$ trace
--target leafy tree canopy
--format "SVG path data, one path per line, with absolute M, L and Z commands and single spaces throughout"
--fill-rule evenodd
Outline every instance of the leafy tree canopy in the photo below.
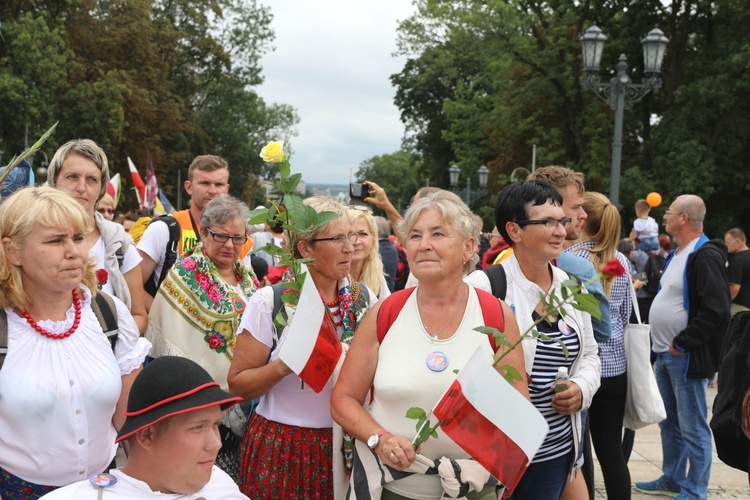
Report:
M 406 148 L 424 157 L 422 178 L 429 176 L 437 185 L 448 186 L 447 168 L 454 162 L 471 172 L 484 163 L 491 169 L 490 184 L 495 192 L 507 184 L 514 167 L 531 167 L 532 145 L 537 145 L 536 165 L 561 164 L 586 173 L 588 188 L 608 194 L 614 114 L 608 105 L 578 83 L 583 73 L 579 36 L 591 25 L 599 26 L 608 36 L 602 61 L 601 79 L 608 80 L 621 53 L 628 58 L 631 79 L 637 82 L 643 77 L 640 39 L 657 25 L 670 40 L 662 72 L 663 88 L 625 110 L 621 189 L 626 222 L 632 215 L 632 204 L 652 190 L 662 193 L 666 204 L 653 212 L 658 219 L 669 201 L 681 193 L 695 193 L 704 198 L 708 207 L 707 232 L 716 235 L 748 218 L 750 203 L 744 195 L 750 183 L 750 169 L 746 168 L 750 134 L 750 93 L 744 76 L 750 64 L 750 43 L 745 30 L 750 18 L 750 4 L 737 0 L 714 2 L 707 0 L 676 0 L 667 4 L 659 0 L 638 0 L 629 2 L 496 0 L 477 2 L 465 0 L 415 0 L 416 14 L 399 24 L 399 52 L 408 58 L 403 70 L 390 78 L 397 88 L 396 101 L 407 129 Z
M 272 47 L 271 11 L 254 0 L 85 0 L 36 2 L 29 0 L 8 0 L 0 5 L 0 29 L 5 42 L 0 42 L 0 129 L 0 149 L 11 155 L 24 149 L 25 137 L 37 137 L 58 119 L 59 127 L 44 149 L 49 158 L 64 141 L 80 137 L 92 138 L 107 151 L 111 169 L 129 179 L 126 159 L 129 155 L 138 166 L 145 166 L 147 151 L 151 153 L 160 187 L 172 200 L 176 199 L 178 172 L 184 182 L 190 161 L 198 154 L 220 154 L 229 161 L 232 193 L 237 196 L 256 191 L 246 183 L 266 173 L 257 152 L 268 140 L 295 135 L 296 111 L 288 105 L 267 103 L 252 89 L 262 82 L 260 57 Z M 126 190 L 122 209 L 135 207 L 135 194 Z M 42 161 L 37 156 L 35 167 Z

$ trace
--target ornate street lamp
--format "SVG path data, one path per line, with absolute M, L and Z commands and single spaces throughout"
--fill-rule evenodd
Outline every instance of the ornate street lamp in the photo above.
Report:
M 448 169 L 449 177 L 450 189 L 460 196 L 467 206 L 470 206 L 472 197 L 477 197 L 485 194 L 490 170 L 483 164 L 477 171 L 479 183 L 479 189 L 472 190 L 471 185 L 471 178 L 467 176 L 465 191 L 461 192 L 459 188 L 459 179 L 461 172 L 459 165 L 454 164 Z
M 662 81 L 659 76 L 668 40 L 658 28 L 652 30 L 641 40 L 644 57 L 644 72 L 646 76 L 640 84 L 632 83 L 627 73 L 628 67 L 626 56 L 622 53 L 616 66 L 617 74 L 607 82 L 603 82 L 597 74 L 606 37 L 598 27 L 592 25 L 580 38 L 582 46 L 584 70 L 587 74 L 581 78 L 581 86 L 593 91 L 601 98 L 606 101 L 615 112 L 614 137 L 612 147 L 612 155 L 610 189 L 610 200 L 613 205 L 619 205 L 619 188 L 622 146 L 622 134 L 624 107 L 641 100 L 647 93 L 660 89 Z

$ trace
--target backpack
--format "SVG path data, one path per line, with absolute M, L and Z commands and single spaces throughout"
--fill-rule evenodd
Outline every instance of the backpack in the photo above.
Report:
M 91 304 L 92 309 L 111 345 L 113 353 L 117 342 L 119 332 L 118 327 L 116 306 L 111 296 L 100 291 L 97 294 Z M 0 367 L 1 369 L 8 350 L 8 329 L 7 316 L 4 309 L 0 309 Z
M 666 259 L 659 251 L 649 254 L 649 258 L 644 268 L 648 281 L 644 287 L 644 290 L 650 295 L 655 296 L 659 290 L 660 279 L 663 272 Z
M 395 290 L 404 290 L 410 272 L 406 252 L 403 246 L 397 243 L 393 246 L 395 246 L 397 253 L 397 271 L 394 279 L 395 283 Z
M 750 310 L 736 313 L 730 321 L 719 367 L 717 396 L 714 400 L 710 423 L 719 459 L 731 467 L 750 472 L 750 441 L 741 430 L 742 416 L 742 403 L 744 395 L 750 385 Z
M 161 284 L 164 280 L 177 259 L 178 248 L 182 232 L 178 220 L 170 215 L 164 215 L 152 219 L 149 225 L 159 221 L 163 222 L 167 225 L 169 232 L 169 241 L 165 253 L 165 259 L 159 276 L 155 277 L 155 272 L 149 277 L 144 286 L 145 291 L 155 298 Z

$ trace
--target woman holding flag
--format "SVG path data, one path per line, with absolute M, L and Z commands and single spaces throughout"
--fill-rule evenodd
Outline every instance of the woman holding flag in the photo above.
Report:
M 455 371 L 462 371 L 475 354 L 494 377 L 491 356 L 505 352 L 505 347 L 495 349 L 488 336 L 472 330 L 478 326 L 493 326 L 503 331 L 510 342 L 519 341 L 520 335 L 510 308 L 490 294 L 470 287 L 462 281 L 464 275 L 475 268 L 478 225 L 470 210 L 455 194 L 442 190 L 424 196 L 410 206 L 397 230 L 405 245 L 410 269 L 420 283 L 417 287 L 397 292 L 375 305 L 355 337 L 334 390 L 331 403 L 333 418 L 358 439 L 350 489 L 351 498 L 364 499 L 441 498 L 445 489 L 443 472 L 436 473 L 437 460 L 455 470 L 444 458 L 458 461 L 462 478 L 473 478 L 469 498 L 496 499 L 496 480 L 466 453 L 442 427 L 436 430 L 438 438 L 431 438 L 415 451 L 412 445 L 415 429 L 414 421 L 405 416 L 412 406 L 431 410 L 456 378 Z M 520 347 L 508 353 L 502 361 L 523 374 L 523 351 Z M 523 378 L 513 383 L 520 395 L 508 387 L 515 397 L 528 398 L 527 382 Z
M 76 139 L 63 144 L 56 152 L 48 167 L 47 184 L 70 194 L 77 202 L 81 204 L 93 223 L 93 231 L 85 237 L 90 256 L 96 259 L 99 289 L 122 300 L 128 307 L 139 328 L 140 333 L 144 334 L 148 324 L 140 265 L 141 257 L 133 244 L 133 240 L 125 231 L 122 225 L 107 220 L 96 210 L 99 202 L 105 195 L 110 176 L 106 154 L 95 142 L 89 139 Z
M 239 327 L 234 355 L 228 377 L 230 392 L 247 400 L 260 398 L 260 402 L 246 429 L 242 449 L 240 490 L 252 499 L 301 498 L 333 498 L 334 463 L 338 463 L 342 450 L 334 449 L 330 400 L 333 381 L 325 380 L 315 391 L 310 383 L 303 382 L 279 356 L 279 352 L 288 340 L 288 326 L 278 333 L 274 324 L 276 302 L 286 314 L 288 323 L 292 322 L 295 310 L 280 303 L 281 288 L 265 287 L 256 292 L 249 302 Z M 312 197 L 303 202 L 318 212 L 335 212 L 339 217 L 309 232 L 292 235 L 296 257 L 310 259 L 306 281 L 312 279 L 327 316 L 342 342 L 348 343 L 362 318 L 376 298 L 359 284 L 348 279 L 357 233 L 353 232 L 346 208 L 331 199 Z M 310 324 L 309 335 L 316 335 L 323 326 Z

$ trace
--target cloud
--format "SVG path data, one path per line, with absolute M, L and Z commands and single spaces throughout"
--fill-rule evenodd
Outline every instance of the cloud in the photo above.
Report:
M 274 16 L 272 27 L 276 35 L 275 51 L 266 55 L 261 61 L 265 82 L 257 91 L 267 102 L 290 104 L 296 108 L 301 119 L 298 129 L 299 135 L 291 140 L 293 171 L 301 173 L 307 183 L 345 184 L 361 162 L 373 156 L 395 152 L 400 148 L 404 130 L 394 103 L 395 89 L 391 85 L 389 77 L 403 68 L 405 58 L 392 56 L 396 49 L 396 30 L 398 21 L 407 18 L 414 10 L 409 0 L 352 1 L 338 0 L 274 0 L 268 4 Z

